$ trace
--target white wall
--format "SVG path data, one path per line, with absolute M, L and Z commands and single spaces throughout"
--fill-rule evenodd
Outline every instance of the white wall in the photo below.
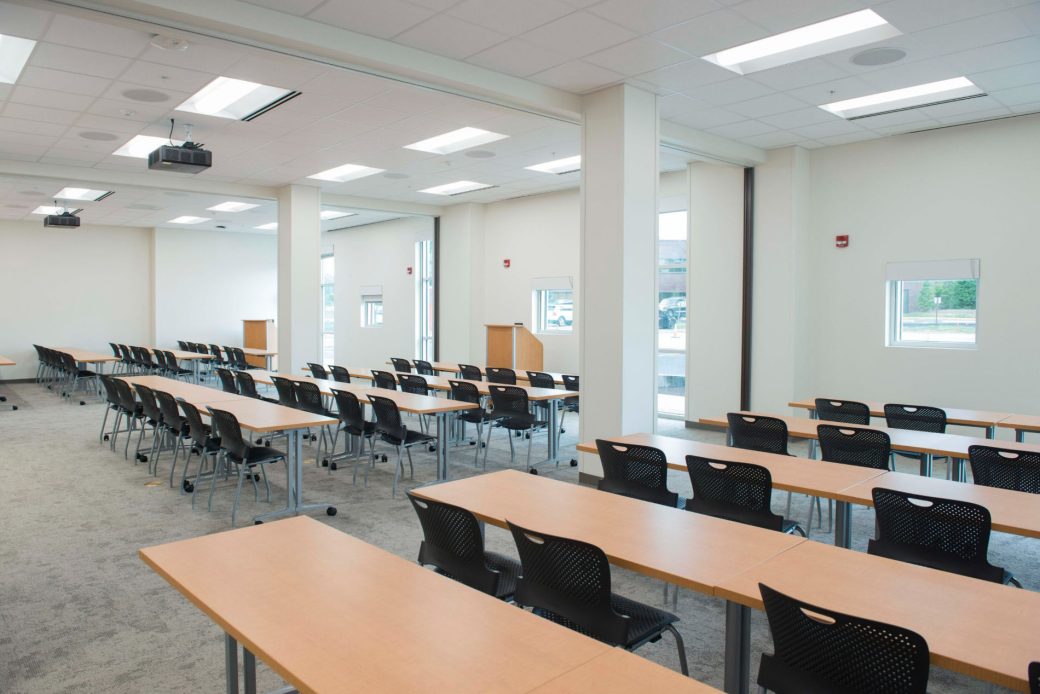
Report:
M 36 356 L 33 344 L 56 347 L 68 346 L 110 353 L 109 341 L 145 344 L 151 340 L 152 302 L 150 229 L 85 225 L 71 230 L 45 228 L 38 222 L 0 221 L 0 332 L 0 353 L 15 360 L 19 365 L 0 369 L 1 379 L 31 378 L 36 373 Z
M 242 320 L 277 318 L 277 238 L 273 235 L 170 229 L 155 229 L 156 340 L 159 346 L 174 347 L 178 339 L 235 346 L 242 344 Z
M 407 274 L 407 267 L 415 267 L 415 245 L 417 241 L 433 238 L 433 219 L 429 217 L 406 217 L 399 219 L 327 233 L 326 237 L 332 242 L 335 254 L 335 363 L 359 368 L 381 368 L 390 357 L 414 358 L 416 349 L 416 298 L 415 275 Z M 381 285 L 383 301 L 383 325 L 379 327 L 360 327 L 361 287 Z
M 439 360 L 468 363 L 483 362 L 482 357 L 473 357 L 484 353 L 484 336 L 483 321 L 485 300 L 484 281 L 484 205 L 471 203 L 449 206 L 440 219 L 438 264 L 440 269 L 439 286 L 438 328 Z

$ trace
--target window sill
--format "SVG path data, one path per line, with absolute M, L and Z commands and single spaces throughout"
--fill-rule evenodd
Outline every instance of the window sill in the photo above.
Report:
M 978 343 L 942 343 L 920 342 L 902 342 L 898 343 L 886 343 L 886 347 L 895 348 L 924 349 L 949 350 L 958 351 L 973 351 L 978 349 Z

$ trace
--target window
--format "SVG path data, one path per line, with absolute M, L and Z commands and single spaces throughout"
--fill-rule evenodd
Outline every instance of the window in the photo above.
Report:
M 417 241 L 415 250 L 416 314 L 416 357 L 423 360 L 432 361 L 434 349 L 434 244 L 432 240 Z
M 900 347 L 975 348 L 977 333 L 977 301 L 979 278 L 979 260 L 954 260 L 946 261 L 889 263 L 886 269 L 888 298 L 887 345 Z
M 382 286 L 369 286 L 361 288 L 360 323 L 361 327 L 381 327 L 383 324 L 383 307 Z
M 657 228 L 657 414 L 686 416 L 686 303 L 687 249 L 686 210 L 675 212 L 664 212 L 658 216 Z
M 573 332 L 574 312 L 573 285 L 571 276 L 557 278 L 539 278 L 534 281 L 533 302 L 534 325 L 536 333 L 569 333 Z
M 325 364 L 335 362 L 334 351 L 334 302 L 335 290 L 334 255 L 329 254 L 321 256 L 321 284 L 322 306 L 322 358 Z

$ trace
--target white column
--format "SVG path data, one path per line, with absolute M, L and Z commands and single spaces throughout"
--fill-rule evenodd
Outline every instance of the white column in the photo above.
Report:
M 320 277 L 321 230 L 320 225 L 320 189 L 308 186 L 292 185 L 279 189 L 278 196 L 278 309 L 277 326 L 278 334 L 279 370 L 288 373 L 298 372 L 308 361 L 320 361 L 321 353 L 320 342 L 321 320 Z
M 659 139 L 656 95 L 629 85 L 619 85 L 583 97 L 584 120 L 582 132 L 581 307 L 575 323 L 579 331 L 581 391 L 581 439 L 587 441 L 606 436 L 655 430 L 655 342 L 656 336 L 655 263 Z M 602 475 L 598 457 L 585 455 L 581 462 L 581 471 L 593 475 Z
M 465 203 L 446 207 L 440 219 L 439 254 L 439 323 L 438 327 L 439 358 L 444 361 L 459 361 L 472 364 L 484 362 L 484 277 L 485 269 L 484 246 L 484 204 Z

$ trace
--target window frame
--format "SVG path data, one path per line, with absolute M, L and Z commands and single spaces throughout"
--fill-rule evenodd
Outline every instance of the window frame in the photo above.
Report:
M 541 286 L 535 286 L 532 290 L 532 324 L 534 328 L 534 333 L 540 335 L 574 335 L 576 318 L 573 283 L 558 282 Z M 566 293 L 570 294 L 571 310 L 571 322 L 563 328 L 556 325 L 550 326 L 547 321 L 548 309 L 548 294 L 552 292 Z
M 321 329 L 320 336 L 323 362 L 330 363 L 334 362 L 335 348 L 335 257 L 334 253 L 325 253 L 320 256 L 320 262 L 323 264 L 326 259 L 331 259 L 332 263 L 332 276 L 330 282 L 322 282 L 320 286 L 321 296 Z M 332 296 L 332 330 L 326 330 L 325 311 L 325 300 L 326 290 L 331 290 Z M 326 336 L 331 336 L 332 353 L 330 356 L 325 350 L 325 344 Z M 324 270 L 322 267 L 321 276 L 323 280 L 325 279 Z
M 431 238 L 417 241 L 415 245 L 415 289 L 416 295 L 415 358 L 433 362 L 435 343 L 435 322 L 434 317 L 435 305 L 435 251 L 434 242 Z
M 687 361 L 689 349 L 689 318 L 690 262 L 690 211 L 684 207 L 669 208 L 658 210 L 655 234 L 654 269 L 654 388 L 654 404 L 655 416 L 659 418 L 682 420 L 686 417 L 688 404 L 685 392 L 688 384 L 689 365 Z M 683 274 L 685 287 L 683 295 L 686 299 L 687 305 L 685 316 L 687 337 L 682 349 L 661 347 L 659 342 L 660 322 L 660 282 L 662 271 L 671 271 Z M 682 354 L 684 369 L 684 378 L 683 412 L 676 412 L 661 410 L 659 401 L 661 372 L 659 363 L 661 354 Z M 669 214 L 684 214 L 686 223 L 685 258 L 683 262 L 661 262 L 660 254 L 661 244 L 661 217 Z
M 888 279 L 885 283 L 886 301 L 885 346 L 895 348 L 956 350 L 977 350 L 980 344 L 979 305 L 981 283 L 980 276 L 957 278 L 943 278 L 939 279 L 919 277 L 914 279 Z M 931 341 L 902 339 L 903 296 L 903 283 L 908 282 L 929 282 L 974 281 L 976 285 L 975 329 L 972 341 Z
M 365 328 L 381 328 L 384 324 L 384 306 L 382 294 L 378 295 L 362 295 L 360 305 L 360 327 Z M 374 322 L 375 314 L 375 306 L 379 306 L 378 317 L 378 322 Z

